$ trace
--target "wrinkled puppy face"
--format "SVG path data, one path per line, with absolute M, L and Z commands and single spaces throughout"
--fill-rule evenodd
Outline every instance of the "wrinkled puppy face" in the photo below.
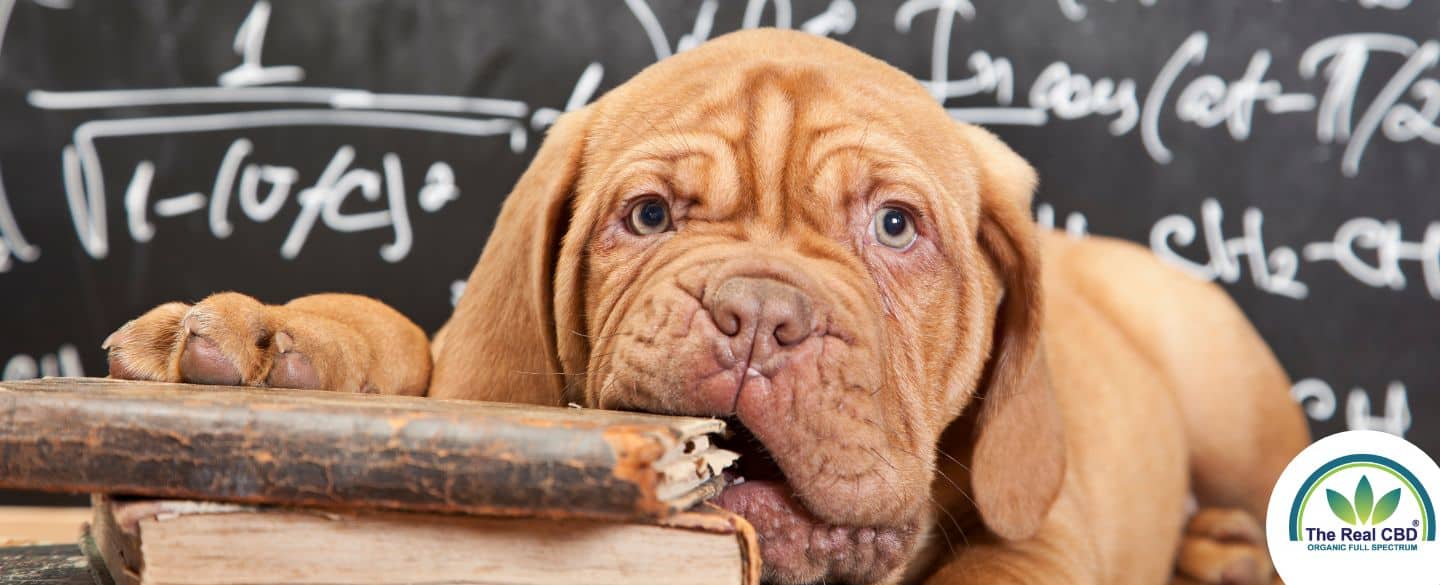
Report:
M 559 331 L 562 361 L 586 374 L 574 399 L 605 408 L 727 418 L 736 433 L 727 446 L 743 454 L 718 504 L 749 519 L 761 537 L 766 580 L 774 582 L 874 582 L 899 576 L 928 531 L 937 437 L 971 399 L 990 355 L 998 290 L 996 271 L 977 243 L 981 206 L 975 158 L 943 111 L 910 78 L 877 62 L 733 60 L 702 48 L 644 72 L 591 107 L 572 211 L 559 259 L 577 258 L 577 268 L 557 279 L 557 313 L 579 312 L 577 331 Z
M 896 575 L 912 555 L 931 518 L 929 493 L 939 434 L 969 398 L 989 352 L 994 305 L 993 274 L 975 245 L 978 200 L 976 180 L 943 112 L 916 85 L 900 96 L 846 78 L 846 72 L 799 64 L 719 64 L 657 84 L 624 87 L 593 113 L 567 248 L 580 255 L 585 340 L 588 344 L 584 401 L 595 407 L 728 418 L 735 433 L 728 446 L 743 456 L 718 504 L 746 516 L 760 534 L 767 580 L 778 582 L 868 582 Z

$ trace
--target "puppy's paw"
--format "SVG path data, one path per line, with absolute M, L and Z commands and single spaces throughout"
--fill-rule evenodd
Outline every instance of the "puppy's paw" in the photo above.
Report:
M 268 371 L 268 354 L 273 335 L 266 308 L 253 298 L 235 293 L 220 293 L 192 306 L 181 303 L 167 303 L 126 324 L 108 337 L 101 346 L 109 352 L 109 373 L 113 378 L 219 385 L 255 385 Z
M 1271 583 L 1274 577 L 1265 542 L 1263 529 L 1255 518 L 1243 510 L 1220 508 L 1201 508 L 1191 519 L 1182 538 L 1177 562 L 1175 583 L 1242 585 L 1259 585 Z
M 422 331 L 398 313 L 376 300 L 350 295 L 327 294 L 303 297 L 283 306 L 264 305 L 252 297 L 235 293 L 218 293 L 192 306 L 181 303 L 167 303 L 128 323 L 107 338 L 102 346 L 109 351 L 109 374 L 114 378 L 214 385 L 237 385 L 380 393 L 423 394 L 429 378 L 429 346 Z M 371 338 L 385 341 L 378 353 L 372 348 Z
M 181 340 L 181 321 L 190 308 L 186 303 L 170 302 L 159 306 L 141 316 L 126 323 L 104 340 L 101 348 L 108 351 L 108 367 L 110 377 L 120 379 L 180 382 L 178 358 L 175 350 Z

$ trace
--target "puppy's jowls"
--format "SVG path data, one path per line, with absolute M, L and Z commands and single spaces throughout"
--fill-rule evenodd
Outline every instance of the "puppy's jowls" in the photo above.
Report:
M 224 295 L 193 306 L 165 305 L 112 336 L 112 373 L 129 377 L 403 391 L 429 383 L 429 396 L 562 404 L 729 418 L 737 431 L 730 444 L 745 454 L 719 503 L 748 517 L 761 535 L 766 578 L 779 583 L 894 581 L 1156 583 L 1169 581 L 1177 561 L 1186 577 L 1208 581 L 1264 578 L 1263 544 L 1248 535 L 1282 466 L 1307 438 L 1274 358 L 1222 292 L 1166 268 L 1133 246 L 1096 238 L 1081 242 L 1037 233 L 1028 211 L 1036 174 L 1020 157 L 984 129 L 953 123 L 922 87 L 902 72 L 835 42 L 792 32 L 754 31 L 727 36 L 653 66 L 591 105 L 560 118 L 508 200 L 455 314 L 430 345 L 434 365 L 415 359 L 408 321 L 346 297 L 365 320 L 326 310 L 326 294 L 274 308 Z M 1192 491 L 1202 507 L 1185 539 L 1185 500 Z

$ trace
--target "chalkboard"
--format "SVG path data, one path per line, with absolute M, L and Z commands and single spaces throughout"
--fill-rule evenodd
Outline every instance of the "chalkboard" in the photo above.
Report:
M 1036 0 L 1032 1 L 684 0 L 340 0 L 293 2 L 190 0 L 0 0 L 0 364 L 5 378 L 104 373 L 100 340 L 124 321 L 159 303 L 237 289 L 271 302 L 325 290 L 378 296 L 433 331 L 444 321 L 485 241 L 499 205 L 557 113 L 584 104 L 656 60 L 728 31 L 753 26 L 791 27 L 840 39 L 919 77 L 957 119 L 987 124 L 1036 165 L 1042 178 L 1035 217 L 1075 235 L 1106 234 L 1141 242 L 1163 259 L 1226 287 L 1279 355 L 1318 434 L 1368 427 L 1402 435 L 1440 454 L 1440 396 L 1440 112 L 1440 3 L 1405 0 Z

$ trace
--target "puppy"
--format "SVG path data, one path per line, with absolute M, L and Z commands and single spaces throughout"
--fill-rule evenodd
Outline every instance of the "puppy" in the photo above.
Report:
M 1037 176 L 1027 163 L 986 130 L 953 122 L 919 84 L 902 72 L 834 41 L 792 32 L 752 31 L 729 35 L 658 63 L 589 106 L 561 117 L 509 197 L 454 315 L 429 343 L 416 325 L 377 301 L 349 295 L 316 295 L 273 307 L 236 293 L 217 294 L 194 306 L 169 303 L 126 325 L 107 340 L 112 376 L 127 378 L 378 392 L 726 417 L 737 430 L 743 463 L 718 504 L 747 516 L 762 537 L 765 578 L 774 583 L 1072 583 L 1259 582 L 1271 578 L 1258 523 L 1282 466 L 1309 441 L 1306 426 L 1275 358 L 1223 291 L 1166 267 L 1138 246 L 1096 237 L 1077 240 L 1038 231 L 1028 215 Z

